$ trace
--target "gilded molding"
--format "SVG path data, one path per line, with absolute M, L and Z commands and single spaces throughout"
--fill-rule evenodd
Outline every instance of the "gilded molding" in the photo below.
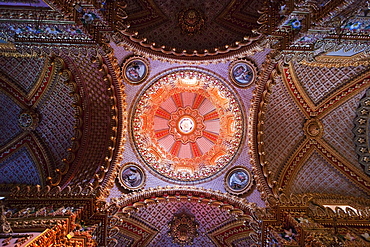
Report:
M 309 158 L 314 151 L 316 151 L 330 163 L 334 168 L 347 177 L 351 181 L 362 189 L 365 193 L 370 194 L 370 185 L 368 177 L 362 173 L 357 170 L 353 169 L 353 165 L 351 164 L 343 157 L 322 139 L 307 139 L 296 150 L 290 157 L 279 176 L 278 187 L 284 191 L 290 187 L 292 182 L 292 178 L 294 178 L 299 170 L 307 159 Z
M 309 47 L 299 45 L 295 46 L 296 50 L 292 49 L 288 49 L 278 52 L 274 57 L 274 62 L 283 62 L 284 64 L 288 64 L 293 61 L 296 61 L 303 64 L 311 66 L 320 67 L 333 67 L 352 66 L 365 65 L 369 64 L 368 58 L 370 50 L 369 41 L 365 40 L 343 40 L 339 43 L 334 37 L 331 39 L 319 39 L 313 44 L 308 45 Z M 342 49 L 345 51 L 353 50 L 361 53 L 354 55 L 350 57 L 342 57 L 322 55 L 331 52 L 336 52 Z M 345 58 L 343 62 L 343 59 L 339 60 L 341 58 Z
M 360 52 L 356 54 L 351 56 L 338 56 L 320 55 L 316 57 L 315 56 L 315 61 L 311 62 L 308 62 L 304 60 L 301 63 L 304 65 L 315 67 L 325 67 L 329 68 L 334 67 L 340 68 L 341 67 L 345 67 L 354 66 L 354 67 L 362 65 L 370 65 L 369 54 L 364 52 Z
M 248 121 L 248 139 L 249 153 L 251 157 L 251 163 L 253 167 L 254 180 L 256 181 L 257 188 L 260 192 L 263 200 L 272 192 L 271 190 L 273 183 L 269 179 L 269 174 L 268 165 L 264 158 L 263 143 L 262 139 L 263 131 L 263 117 L 265 113 L 268 96 L 271 94 L 271 89 L 274 84 L 274 76 L 278 74 L 275 63 L 272 63 L 270 58 L 268 57 L 266 62 L 262 66 L 262 70 L 260 74 L 260 79 L 257 83 L 257 86 L 253 93 Z
M 82 101 L 80 96 L 78 87 L 73 75 L 66 64 L 63 59 L 59 58 L 55 58 L 61 65 L 60 69 L 56 72 L 61 76 L 64 76 L 66 80 L 63 82 L 68 85 L 72 88 L 70 95 L 74 101 L 73 106 L 76 111 L 76 115 L 74 116 L 76 120 L 76 125 L 74 126 L 75 134 L 71 139 L 71 146 L 67 150 L 67 156 L 62 161 L 63 165 L 63 169 L 55 169 L 55 177 L 48 177 L 47 180 L 49 185 L 55 186 L 59 185 L 62 180 L 63 176 L 67 174 L 71 165 L 74 161 L 76 157 L 76 153 L 77 153 L 80 147 L 80 140 L 82 136 L 82 131 L 83 121 L 82 116 L 83 112 Z
M 107 92 L 111 99 L 111 132 L 110 143 L 107 154 L 105 158 L 105 164 L 101 166 L 101 168 L 95 175 L 94 187 L 98 187 L 99 192 L 98 197 L 103 198 L 109 196 L 109 191 L 114 185 L 114 181 L 118 173 L 119 167 L 124 149 L 124 144 L 126 140 L 125 135 L 127 131 L 127 117 L 125 95 L 125 89 L 120 71 L 120 68 L 117 60 L 112 52 L 110 52 L 105 55 L 97 54 L 96 61 L 98 64 L 99 69 L 103 74 L 103 79 L 107 86 Z M 105 50 L 111 51 L 110 46 L 106 45 L 108 47 Z
M 285 65 L 282 69 L 283 73 L 283 79 L 286 86 L 289 92 L 294 100 L 301 110 L 301 112 L 305 114 L 306 118 L 316 117 L 321 119 L 330 112 L 345 101 L 367 87 L 370 81 L 370 73 L 368 72 L 360 75 L 344 85 L 331 94 L 329 97 L 327 97 L 321 102 L 317 105 L 311 100 L 299 82 L 298 78 L 294 71 L 292 63 L 290 63 L 288 69 Z
M 58 186 L 53 187 L 49 185 L 42 187 L 39 185 L 34 186 L 13 186 L 11 194 L 10 193 L 9 198 L 14 199 L 40 199 L 40 198 L 44 199 L 48 199 L 55 198 L 53 199 L 73 198 L 77 198 L 81 199 L 86 198 L 92 198 L 96 196 L 97 191 L 91 186 L 82 187 L 78 185 L 73 187 L 69 186 L 62 188 Z
M 144 56 L 150 59 L 157 60 L 164 62 L 192 65 L 209 64 L 226 63 L 232 61 L 236 58 L 243 58 L 247 56 L 252 56 L 256 53 L 264 50 L 266 43 L 262 39 L 239 49 L 234 50 L 229 48 L 230 52 L 222 52 L 217 51 L 215 54 L 207 56 L 194 55 L 178 54 L 174 52 L 162 52 L 157 49 L 150 49 L 142 46 L 130 40 L 121 33 L 116 33 L 111 36 L 112 41 L 113 41 L 119 46 L 121 46 L 130 51 L 140 56 Z
M 365 94 L 359 102 L 359 106 L 356 110 L 357 114 L 353 122 L 354 123 L 354 127 L 353 131 L 354 135 L 354 142 L 356 146 L 356 152 L 358 156 L 358 160 L 360 164 L 364 167 L 364 172 L 368 175 L 370 175 L 370 153 L 369 155 L 370 145 L 369 141 L 370 133 L 369 127 L 370 115 L 370 89 L 367 89 Z
M 257 128 L 257 145 L 259 165 L 261 165 L 262 173 L 265 178 L 268 185 L 274 194 L 278 193 L 276 186 L 276 181 L 272 181 L 272 173 L 269 169 L 268 161 L 265 160 L 265 155 L 263 137 L 264 133 L 263 128 L 264 130 L 264 117 L 266 109 L 268 102 L 268 98 L 272 92 L 271 90 L 275 82 L 274 77 L 278 75 L 278 72 L 275 70 L 273 70 L 270 77 L 265 86 L 263 92 L 262 97 L 259 103 L 258 121 Z
M 32 22 L 39 22 L 43 23 L 48 22 L 54 22 L 58 21 L 58 23 L 68 23 L 73 24 L 73 21 L 67 20 L 66 16 L 54 10 L 39 7 L 39 8 L 32 7 L 30 8 L 25 7 L 17 9 L 18 8 L 6 8 L 4 5 L 0 10 L 0 17 L 1 21 L 14 22 L 26 22 L 24 21 Z
M 206 203 L 220 208 L 220 209 L 228 211 L 231 215 L 235 215 L 237 222 L 243 221 L 246 224 L 252 225 L 258 230 L 260 226 L 255 220 L 255 216 L 254 215 L 257 209 L 256 205 L 253 203 L 249 203 L 246 199 L 237 197 L 209 189 L 199 188 L 189 186 L 185 187 L 178 186 L 172 187 L 162 187 L 152 188 L 138 192 L 134 192 L 129 194 L 125 194 L 118 198 L 113 198 L 109 204 L 103 203 L 99 205 L 98 210 L 108 212 L 110 225 L 108 226 L 108 230 L 117 228 L 116 224 L 119 224 L 119 219 L 123 217 L 125 218 L 130 217 L 131 212 L 139 210 L 141 207 L 145 207 L 148 205 L 159 203 L 164 203 L 174 201 L 192 201 L 200 203 Z M 118 233 L 115 231 L 111 231 L 108 234 L 108 238 L 112 244 L 114 241 L 114 236 Z M 257 240 L 259 237 L 258 233 L 255 232 Z

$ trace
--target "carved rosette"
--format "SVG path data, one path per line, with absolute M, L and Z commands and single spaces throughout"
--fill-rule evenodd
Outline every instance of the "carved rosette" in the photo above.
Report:
M 179 25 L 183 32 L 187 34 L 188 35 L 192 35 L 199 32 L 204 25 L 205 18 L 203 13 L 195 9 L 188 9 L 184 11 L 180 11 L 178 19 Z
M 182 245 L 192 244 L 194 239 L 194 238 L 198 236 L 197 227 L 198 229 L 198 223 L 195 222 L 195 218 L 192 216 L 183 213 L 173 217 L 175 218 L 169 223 L 170 232 L 169 230 L 168 234 L 172 237 L 174 243 Z
M 36 128 L 38 125 L 39 121 L 39 117 L 37 113 L 32 109 L 22 110 L 18 118 L 18 123 L 19 125 L 22 129 L 30 131 L 36 129 Z
M 308 121 L 304 124 L 304 130 L 306 135 L 311 138 L 318 138 L 322 136 L 323 132 L 323 125 L 319 119 L 313 118 L 313 119 L 306 120 Z
M 205 129 L 204 118 L 197 109 L 193 109 L 188 106 L 185 108 L 180 108 L 176 111 L 171 114 L 171 118 L 168 123 L 171 136 L 172 134 L 176 141 L 181 141 L 183 145 L 189 142 L 193 143 L 199 138 L 203 136 L 203 130 Z
M 216 174 L 230 162 L 236 154 L 243 137 L 243 118 L 240 106 L 234 93 L 221 80 L 210 74 L 195 68 L 189 68 L 185 70 L 176 69 L 164 76 L 155 78 L 153 83 L 149 84 L 138 99 L 133 110 L 132 129 L 134 143 L 138 152 L 147 165 L 155 172 L 169 179 L 181 182 L 202 180 Z

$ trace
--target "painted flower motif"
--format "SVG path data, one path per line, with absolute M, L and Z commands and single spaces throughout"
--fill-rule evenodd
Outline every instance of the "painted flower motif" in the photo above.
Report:
M 302 26 L 301 22 L 299 20 L 293 19 L 291 23 L 292 28 L 295 29 L 300 29 Z
M 370 237 L 369 233 L 363 233 L 365 234 L 361 234 L 361 235 L 366 241 L 370 242 Z
M 309 220 L 302 217 L 298 218 L 299 223 L 309 223 Z
M 356 237 L 352 236 L 348 231 L 344 238 L 347 240 L 352 241 L 356 239 Z
M 356 22 L 352 24 L 349 28 L 351 30 L 355 30 L 360 29 L 360 28 L 362 24 L 361 22 Z
M 285 234 L 284 238 L 291 240 L 295 237 L 296 234 L 293 232 L 293 229 L 289 229 L 289 230 L 284 229 Z
M 91 24 L 94 20 L 98 18 L 99 17 L 95 16 L 97 15 L 91 12 L 86 12 L 88 13 L 84 13 L 83 18 L 81 19 L 84 24 Z

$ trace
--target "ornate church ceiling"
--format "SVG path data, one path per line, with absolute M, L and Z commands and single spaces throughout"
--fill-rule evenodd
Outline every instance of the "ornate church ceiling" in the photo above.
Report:
M 118 246 L 158 246 L 165 244 L 205 246 L 248 246 L 259 242 L 258 217 L 272 221 L 270 211 L 281 199 L 293 203 L 298 193 L 314 204 L 328 199 L 343 203 L 346 197 L 353 207 L 364 207 L 370 195 L 369 148 L 369 33 L 368 6 L 366 1 L 198 1 L 160 1 L 152 0 L 126 1 L 19 1 L 0 2 L 0 196 L 12 194 L 12 200 L 29 192 L 36 197 L 49 196 L 94 199 L 87 211 L 100 219 L 99 210 L 107 213 L 105 241 Z M 19 186 L 40 185 L 22 190 Z M 283 197 L 289 194 L 295 195 L 287 199 Z

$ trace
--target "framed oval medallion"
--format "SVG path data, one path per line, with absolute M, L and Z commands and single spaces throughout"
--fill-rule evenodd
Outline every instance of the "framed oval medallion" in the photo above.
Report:
M 257 76 L 257 68 L 254 64 L 254 63 L 248 60 L 238 60 L 236 61 L 235 61 L 230 64 L 229 73 L 230 80 L 237 86 L 240 87 L 247 87 L 251 85 L 255 80 Z
M 123 166 L 120 169 L 118 177 L 119 183 L 125 188 L 129 190 L 137 190 L 142 188 L 145 184 L 145 182 L 146 178 L 143 169 L 134 163 L 128 163 Z
M 139 57 L 135 56 L 128 59 L 127 59 L 123 65 L 122 70 L 123 76 L 126 82 L 128 82 L 134 84 L 138 84 L 144 81 L 147 77 L 149 73 L 149 63 L 146 59 Z
M 243 167 L 239 166 L 233 168 L 226 174 L 224 184 L 225 182 L 225 188 L 229 193 L 238 195 L 244 193 L 250 189 L 253 183 L 252 182 L 252 177 L 250 171 Z

